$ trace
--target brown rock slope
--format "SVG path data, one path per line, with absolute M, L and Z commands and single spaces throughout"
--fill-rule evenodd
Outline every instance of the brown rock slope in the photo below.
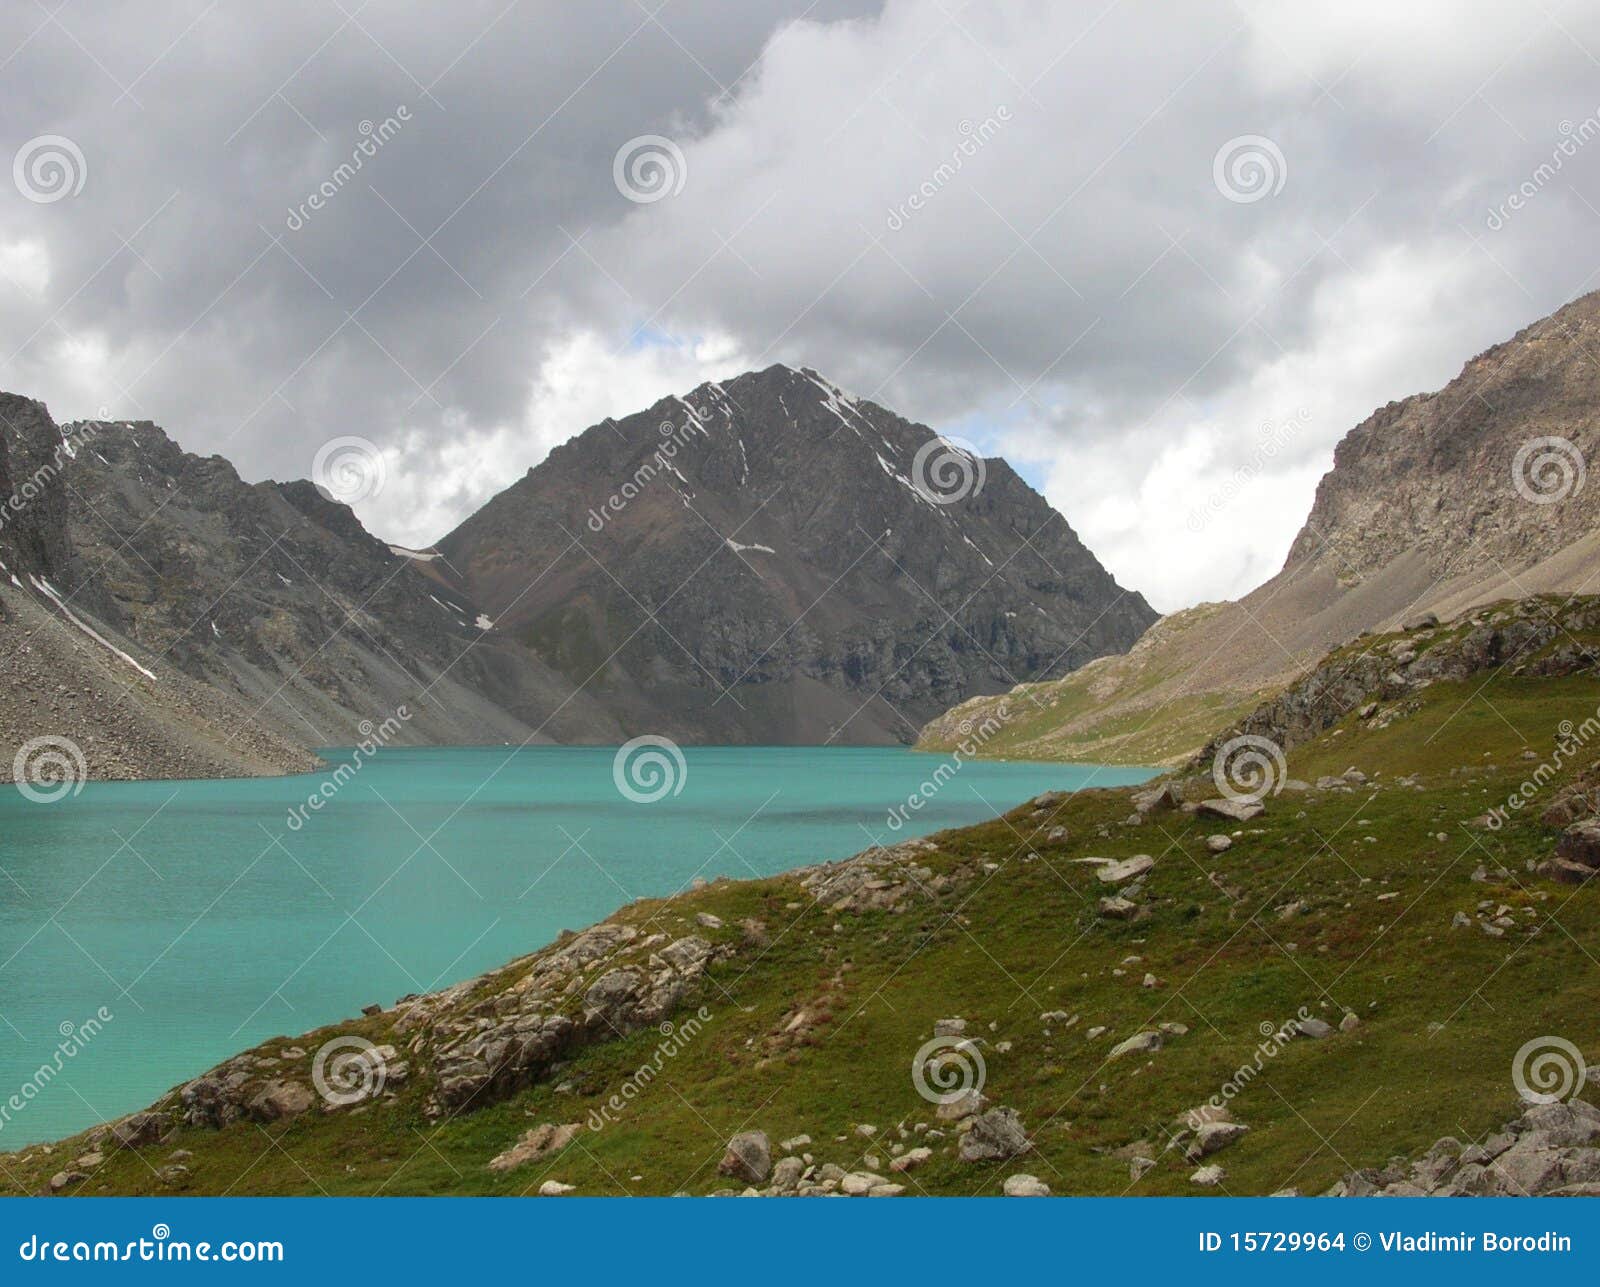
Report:
M 1216 727 L 1243 714 L 1326 652 L 1368 630 L 1389 629 L 1430 612 L 1448 620 L 1485 603 L 1537 594 L 1593 592 L 1600 584 L 1600 515 L 1583 465 L 1600 460 L 1600 293 L 1586 295 L 1470 361 L 1445 389 L 1386 405 L 1345 435 L 1282 572 L 1237 602 L 1202 605 L 1165 617 L 1125 656 L 1100 659 L 1061 681 L 1017 688 L 1007 730 L 985 742 L 985 752 L 1132 763 L 1177 763 L 1193 753 Z M 971 701 L 927 725 L 919 744 L 929 749 L 949 748 L 993 706 Z

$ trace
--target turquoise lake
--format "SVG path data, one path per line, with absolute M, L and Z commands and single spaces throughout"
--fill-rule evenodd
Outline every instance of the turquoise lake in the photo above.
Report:
M 77 795 L 46 804 L 0 789 L 0 1152 L 63 1135 L 138 1108 L 229 1055 L 275 1035 L 294 1035 L 410 993 L 436 989 L 537 949 L 563 929 L 583 928 L 636 897 L 667 895 L 699 878 L 764 876 L 995 815 L 1041 790 L 1132 784 L 1150 776 L 1144 769 L 968 761 L 895 831 L 888 819 L 945 760 L 896 748 L 688 748 L 678 791 L 646 804 L 625 798 L 613 776 L 614 748 L 400 748 L 379 752 L 294 830 L 289 813 L 330 778 L 326 773 L 271 779 L 85 784 Z M 103 1010 L 111 1016 L 90 1039 L 63 1039 Z M 60 1062 L 61 1071 L 40 1081 L 39 1066 Z M 2 1106 L 29 1085 L 20 1110 Z M 334 765 L 350 756 L 323 752 Z

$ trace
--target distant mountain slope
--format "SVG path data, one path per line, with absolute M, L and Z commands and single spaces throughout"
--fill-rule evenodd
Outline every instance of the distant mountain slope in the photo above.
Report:
M 981 461 L 871 402 L 854 399 L 812 372 L 773 366 L 590 428 L 485 506 L 437 545 L 460 587 L 510 635 L 589 693 L 631 733 L 650 731 L 698 741 L 883 743 L 909 740 L 925 719 L 968 695 L 1003 691 L 1019 681 L 1058 674 L 1131 644 L 1155 616 L 1140 596 L 1120 588 L 1061 518 L 1001 460 Z
M 1584 296 L 1470 361 L 1444 390 L 1385 405 L 1344 437 L 1282 572 L 1236 603 L 1204 604 L 1165 618 L 1126 656 L 1103 659 L 1056 683 L 1028 686 L 1012 699 L 1007 730 L 985 743 L 985 753 L 1055 756 L 1129 763 L 1177 763 L 1197 749 L 1214 729 L 1242 715 L 1324 652 L 1367 630 L 1387 629 L 1429 611 L 1447 618 L 1488 602 L 1550 592 L 1581 593 L 1600 589 L 1600 514 L 1584 466 L 1600 462 L 1600 293 Z M 919 744 L 931 750 L 954 745 L 962 726 L 993 712 L 992 702 L 966 702 L 928 725 Z
M 0 607 L 0 782 L 17 775 L 53 793 L 85 774 L 101 777 L 221 776 L 302 771 L 319 764 L 314 755 L 255 721 L 246 707 L 129 640 L 74 597 L 66 477 L 85 445 L 63 437 L 41 403 L 7 394 L 0 394 Z
M 410 718 L 395 740 L 401 744 L 553 741 L 605 726 L 604 716 L 525 651 L 480 624 L 480 608 L 425 573 L 427 564 L 392 549 L 366 532 L 347 506 L 327 499 L 310 482 L 245 484 L 226 460 L 187 454 L 151 423 L 117 422 L 67 427 L 91 439 L 69 472 L 72 575 L 83 601 L 128 637 L 241 701 L 256 717 L 307 745 L 350 745 L 405 705 Z M 504 710 L 503 699 L 520 699 L 530 723 Z

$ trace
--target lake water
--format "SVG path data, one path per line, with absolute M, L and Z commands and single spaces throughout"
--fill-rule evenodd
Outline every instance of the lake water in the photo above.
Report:
M 142 1106 L 223 1058 L 274 1035 L 293 1035 L 358 1012 L 361 1006 L 447 985 L 542 946 L 561 930 L 583 928 L 635 897 L 665 895 L 702 878 L 763 876 L 994 815 L 1043 790 L 1130 784 L 1149 776 L 1139 769 L 969 761 L 895 831 L 887 820 L 944 761 L 894 748 L 689 748 L 684 767 L 665 761 L 665 778 L 651 780 L 647 761 L 620 782 L 636 795 L 666 792 L 652 803 L 626 798 L 615 775 L 613 748 L 388 749 L 359 767 L 317 812 L 302 807 L 330 775 L 248 780 L 85 784 L 78 795 L 43 804 L 0 788 L 0 1151 L 59 1136 Z M 42 1080 L 35 1074 L 46 1062 L 62 1070 Z M 325 752 L 331 763 L 350 762 L 348 752 Z

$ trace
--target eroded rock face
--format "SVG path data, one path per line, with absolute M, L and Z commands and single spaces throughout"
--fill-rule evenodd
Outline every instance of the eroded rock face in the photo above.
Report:
M 1483 1142 L 1467 1146 L 1452 1137 L 1441 1139 L 1413 1163 L 1398 1158 L 1383 1168 L 1368 1168 L 1348 1174 L 1326 1196 L 1545 1196 L 1596 1192 L 1600 1179 L 1600 1109 L 1577 1099 L 1566 1102 L 1532 1106 Z
M 1576 822 L 1566 828 L 1556 848 L 1556 856 L 1593 870 L 1600 869 L 1600 818 L 1591 818 L 1583 821 Z
M 535 958 L 532 970 L 506 988 L 463 1008 L 460 996 L 447 993 L 415 1002 L 400 1022 L 400 1029 L 419 1033 L 411 1045 L 426 1059 L 436 1079 L 438 1102 L 450 1111 L 494 1101 L 538 1080 L 558 1060 L 584 1045 L 623 1036 L 659 1022 L 678 1008 L 691 987 L 700 980 L 715 953 L 706 939 L 690 935 L 667 944 L 665 935 L 643 936 L 637 927 L 607 923 L 581 934 L 546 956 Z
M 950 876 L 938 876 L 919 860 L 938 848 L 929 840 L 915 840 L 884 848 L 873 848 L 840 863 L 826 864 L 801 871 L 801 884 L 819 904 L 834 912 L 898 911 L 910 901 L 927 901 L 950 889 L 954 883 Z
M 1536 598 L 1500 606 L 1451 630 L 1428 627 L 1418 638 L 1377 636 L 1318 665 L 1276 697 L 1262 705 L 1233 728 L 1218 734 L 1190 764 L 1190 771 L 1209 774 L 1218 749 L 1241 733 L 1266 737 L 1286 751 L 1318 736 L 1349 714 L 1373 705 L 1372 721 L 1379 727 L 1402 713 L 1408 693 L 1442 681 L 1460 681 L 1493 670 L 1550 677 L 1595 672 L 1600 661 L 1592 649 L 1559 642 L 1600 627 L 1600 608 L 1583 600 L 1561 603 Z

